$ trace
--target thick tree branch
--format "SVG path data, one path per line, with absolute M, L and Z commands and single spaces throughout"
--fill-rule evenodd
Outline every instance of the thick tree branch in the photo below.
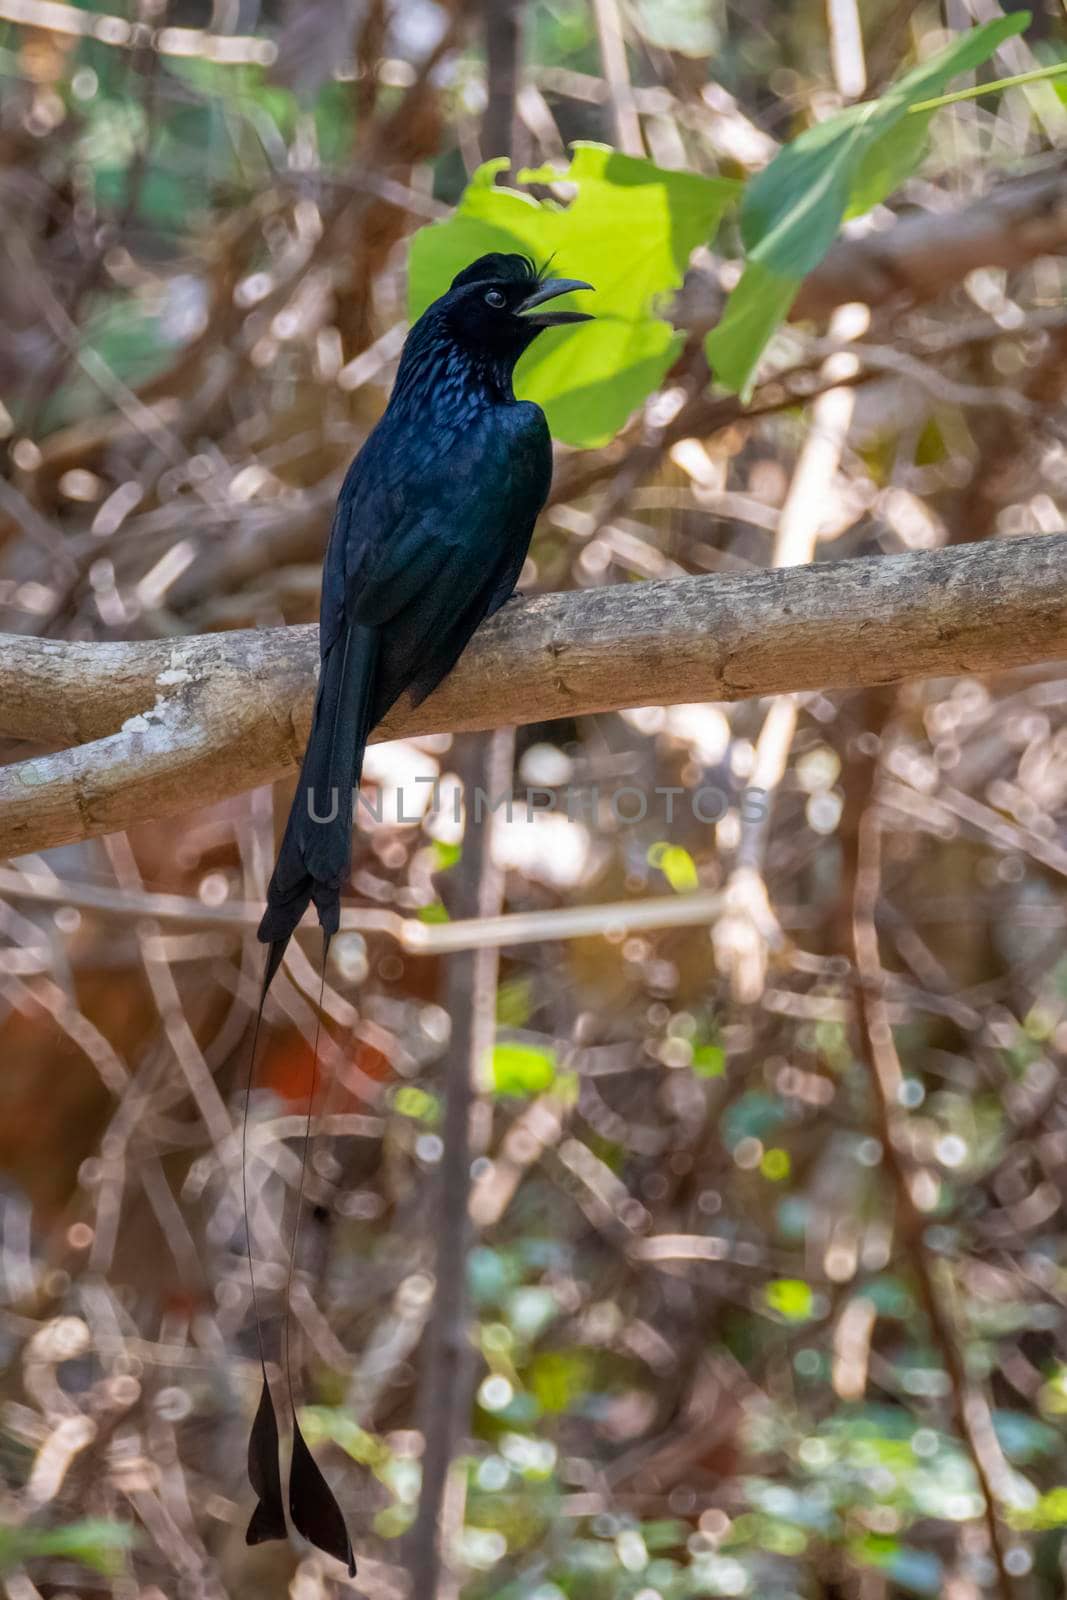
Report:
M 394 709 L 376 737 L 489 728 L 646 704 L 715 701 L 822 687 L 863 687 L 917 677 L 983 673 L 1067 656 L 1067 535 L 1057 534 L 730 577 L 686 578 L 551 595 L 509 606 L 482 628 L 446 684 L 423 706 Z M 17 855 L 108 832 L 211 802 L 279 777 L 298 763 L 310 713 L 317 650 L 313 627 L 194 636 L 180 641 L 90 644 L 0 636 L 0 732 L 29 741 L 91 741 L 0 770 L 0 855 Z

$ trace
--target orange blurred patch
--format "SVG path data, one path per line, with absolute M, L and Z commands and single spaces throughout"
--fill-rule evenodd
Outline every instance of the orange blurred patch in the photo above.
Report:
M 346 1059 L 339 1071 L 326 1078 L 320 1052 L 319 1073 L 319 1109 L 339 1112 L 367 1109 L 362 1085 L 368 1078 L 379 1084 L 392 1081 L 394 1073 L 388 1056 L 371 1044 L 356 1040 L 346 1052 Z M 257 1073 L 257 1081 L 295 1109 L 304 1109 L 312 1082 L 313 1050 L 302 1034 L 294 1029 L 275 1036 L 267 1047 Z
M 312 1085 L 313 1053 L 311 1048 L 299 1032 L 290 1031 L 276 1037 L 268 1046 L 257 1073 L 258 1082 L 264 1088 L 270 1089 L 284 1101 L 297 1105 L 305 1104 Z

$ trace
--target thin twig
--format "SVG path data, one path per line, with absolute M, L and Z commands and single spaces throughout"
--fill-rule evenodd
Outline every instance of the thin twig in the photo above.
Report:
M 726 910 L 712 930 L 718 968 L 729 975 L 735 998 L 752 1005 L 763 992 L 770 946 L 782 940 L 764 880 L 764 859 L 777 792 L 784 776 L 796 730 L 799 711 L 798 696 L 789 694 L 773 698 L 756 740 L 750 788 L 762 796 L 762 805 L 742 808 L 742 828 L 736 863 L 725 890 Z M 844 386 L 825 389 L 812 404 L 809 426 L 780 515 L 771 559 L 773 567 L 784 568 L 810 564 L 815 558 L 820 531 L 839 471 L 855 405 L 855 390 Z M 826 380 L 851 377 L 855 369 L 855 357 L 841 351 L 825 360 L 821 375 Z M 841 308 L 831 321 L 831 339 L 847 339 L 858 331 L 857 319 L 848 308 Z
M 945 1303 L 923 1240 L 925 1220 L 915 1200 L 903 1150 L 899 1091 L 903 1075 L 884 999 L 885 977 L 880 961 L 875 913 L 880 887 L 880 822 L 875 805 L 869 804 L 861 818 L 857 835 L 853 919 L 853 940 L 861 1058 L 866 1066 L 875 1112 L 875 1124 L 894 1195 L 903 1249 L 914 1273 L 923 1309 L 950 1382 L 950 1400 L 956 1428 L 970 1455 L 983 1497 L 985 1522 L 1001 1600 L 1014 1600 L 1015 1586 L 1005 1560 L 1004 1539 L 996 1508 L 1009 1473 L 993 1429 L 988 1403 L 967 1372 L 950 1312 Z
M 515 149 L 517 99 L 520 87 L 522 28 L 525 0 L 488 0 L 484 20 L 486 55 L 487 103 L 482 125 L 481 152 L 486 159 L 507 154 L 517 166 L 518 155 Z
M 615 124 L 616 143 L 621 151 L 634 156 L 644 156 L 644 145 L 627 63 L 626 48 L 619 8 L 615 0 L 592 0 L 599 40 L 602 62 Z
M 448 1472 L 469 1425 L 472 1366 L 466 1307 L 467 1254 L 470 1228 L 471 1126 L 478 1085 L 494 1033 L 498 956 L 493 948 L 454 957 L 448 969 L 446 1001 L 451 1023 L 443 1152 L 434 1211 L 438 1239 L 434 1294 L 420 1384 L 420 1405 L 424 1445 L 420 1501 L 410 1545 L 411 1594 L 443 1600 L 459 1592 L 449 1569 L 449 1531 L 441 1525 Z M 496 794 L 509 782 L 513 757 L 513 731 L 506 729 L 465 739 L 457 750 L 459 771 L 468 805 L 456 896 L 457 906 L 469 915 L 489 918 L 499 912 L 504 882 L 490 855 L 491 828 L 477 810 L 478 793 Z M 442 1564 L 448 1577 L 441 1582 Z
M 826 0 L 831 59 L 835 82 L 842 96 L 850 100 L 861 98 L 866 89 L 867 77 L 860 12 L 857 0 Z

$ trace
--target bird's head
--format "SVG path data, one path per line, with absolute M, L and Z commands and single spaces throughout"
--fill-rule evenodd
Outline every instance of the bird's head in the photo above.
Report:
M 547 276 L 548 266 L 539 271 L 532 261 L 518 254 L 490 253 L 479 258 L 455 277 L 447 294 L 438 302 L 450 337 L 475 358 L 486 359 L 494 365 L 512 365 L 543 329 L 592 320 L 588 313 L 572 310 L 546 309 L 553 300 L 574 290 L 589 290 L 592 286 L 585 281 Z

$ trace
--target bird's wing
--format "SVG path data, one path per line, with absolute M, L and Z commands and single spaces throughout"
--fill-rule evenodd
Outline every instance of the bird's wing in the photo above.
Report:
M 517 542 L 525 551 L 534 519 L 546 495 L 551 467 L 550 445 L 542 413 L 533 405 L 514 405 L 489 412 L 471 427 L 436 436 L 433 449 L 377 448 L 374 439 L 354 464 L 339 499 L 324 572 L 322 627 L 323 652 L 348 621 L 380 628 L 443 581 L 462 585 L 452 600 L 461 610 L 465 587 L 480 591 L 493 570 L 511 565 Z
M 459 519 L 470 530 L 473 504 L 453 501 L 449 505 L 420 503 L 404 513 L 370 563 L 364 560 L 348 592 L 349 611 L 354 620 L 377 627 L 389 622 L 438 581 L 453 562 L 462 542 L 457 535 Z

